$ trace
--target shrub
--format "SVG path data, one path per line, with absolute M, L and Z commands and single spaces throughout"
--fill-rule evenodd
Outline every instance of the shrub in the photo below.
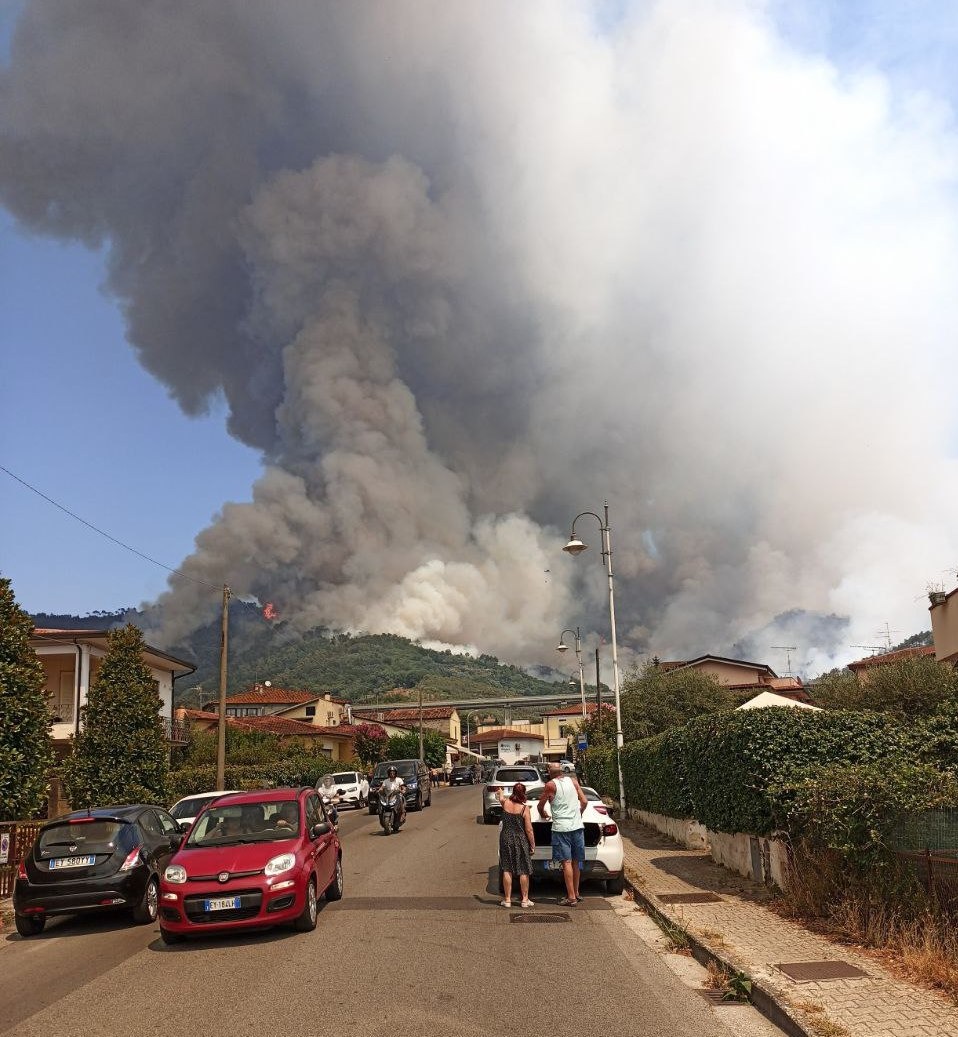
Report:
M 294 756 L 265 765 L 240 765 L 228 763 L 225 770 L 225 787 L 243 791 L 261 788 L 315 786 L 323 775 L 345 769 L 348 765 L 341 761 L 333 761 L 325 757 L 305 756 Z M 171 772 L 169 779 L 171 803 L 185 796 L 216 790 L 216 765 L 204 764 L 180 768 Z

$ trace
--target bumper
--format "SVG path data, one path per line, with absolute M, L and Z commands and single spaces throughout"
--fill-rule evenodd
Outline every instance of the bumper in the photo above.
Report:
M 450 786 L 469 785 L 473 785 L 474 781 L 469 778 L 452 778 L 450 781 Z
M 220 932 L 285 924 L 296 919 L 304 909 L 308 872 L 291 877 L 282 875 L 268 882 L 262 875 L 253 879 L 241 878 L 224 885 L 214 882 L 188 882 L 178 885 L 161 882 L 159 913 L 159 921 L 163 929 L 181 935 Z M 207 901 L 235 897 L 239 906 L 222 910 L 206 911 Z
M 47 884 L 34 884 L 27 880 L 17 879 L 12 899 L 16 913 L 42 913 L 49 916 L 81 913 L 86 911 L 131 908 L 139 903 L 143 896 L 149 876 L 148 868 L 141 866 L 124 873 L 117 873 L 101 877 L 70 880 L 66 879 Z
M 484 796 L 483 801 L 483 814 L 494 817 L 501 817 L 503 810 L 502 806 L 498 799 L 494 797 L 490 799 Z

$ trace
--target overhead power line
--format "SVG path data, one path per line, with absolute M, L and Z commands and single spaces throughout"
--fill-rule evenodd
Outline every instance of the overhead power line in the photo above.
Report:
M 166 565 L 132 546 L 118 539 L 75 513 L 5 467 L 0 464 L 0 470 L 41 498 L 93 531 L 116 545 L 149 562 L 173 574 L 195 583 L 220 591 L 222 586 L 212 584 Z

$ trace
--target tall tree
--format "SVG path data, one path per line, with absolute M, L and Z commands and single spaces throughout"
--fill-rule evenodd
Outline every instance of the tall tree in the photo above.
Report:
M 386 759 L 414 759 L 418 757 L 419 751 L 418 731 L 412 731 L 407 734 L 390 736 L 386 749 Z M 445 763 L 446 755 L 446 741 L 440 732 L 426 728 L 423 732 L 423 746 L 424 762 L 430 767 L 440 767 Z
M 34 628 L 32 618 L 17 605 L 9 579 L 0 578 L 0 820 L 30 819 L 38 811 L 46 795 L 48 777 L 54 757 L 49 728 L 52 717 L 46 699 L 44 670 L 29 642 Z
M 887 712 L 903 717 L 927 716 L 958 702 L 958 672 L 951 666 L 938 663 L 933 655 L 902 659 L 882 665 L 880 656 L 875 657 L 875 663 L 857 675 L 848 670 L 832 671 L 815 682 L 812 692 L 816 702 L 828 708 L 839 708 Z
M 700 715 L 734 709 L 738 702 L 734 694 L 714 676 L 694 669 L 665 670 L 649 662 L 642 668 L 631 671 L 623 683 L 621 698 L 623 737 L 626 742 L 649 737 L 674 726 L 679 726 Z
M 155 680 L 142 658 L 144 643 L 141 631 L 132 625 L 109 632 L 107 655 L 91 688 L 87 705 L 81 711 L 82 729 L 75 741 L 73 754 L 64 762 L 63 775 L 65 789 L 72 805 L 79 808 L 114 803 L 145 802 L 163 803 L 167 800 L 168 749 L 159 712 L 161 703 Z

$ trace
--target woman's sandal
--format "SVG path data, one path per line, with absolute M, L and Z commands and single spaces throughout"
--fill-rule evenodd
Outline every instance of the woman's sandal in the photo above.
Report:
M 511 908 L 512 906 L 511 901 L 507 900 L 503 900 L 499 902 L 499 906 L 507 908 Z
M 521 901 L 520 906 L 522 908 L 530 908 L 535 906 L 531 900 L 528 899 Z

